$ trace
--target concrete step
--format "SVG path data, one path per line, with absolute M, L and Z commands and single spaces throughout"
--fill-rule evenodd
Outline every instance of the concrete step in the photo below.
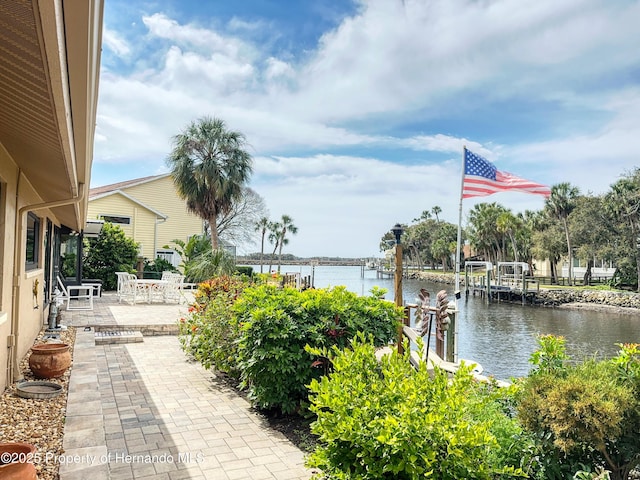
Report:
M 116 330 L 112 331 L 104 330 L 95 332 L 95 345 L 115 344 L 134 343 L 139 343 L 144 341 L 142 333 L 140 331 L 126 330 Z
M 89 325 L 84 328 L 91 328 L 96 332 L 136 331 L 141 332 L 143 336 L 174 335 L 179 335 L 179 327 L 177 322 L 169 324 L 105 324 Z

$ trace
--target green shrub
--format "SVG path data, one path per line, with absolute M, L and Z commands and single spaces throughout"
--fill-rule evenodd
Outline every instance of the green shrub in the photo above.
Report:
M 155 274 L 153 278 L 161 278 L 162 272 L 166 271 L 171 272 L 177 272 L 177 270 L 170 262 L 163 258 L 157 257 L 154 261 L 145 260 L 144 262 L 143 271 Z
M 622 345 L 619 355 L 611 360 L 601 361 L 589 360 L 573 365 L 567 365 L 562 361 L 537 361 L 543 359 L 565 357 L 564 352 L 564 344 L 548 336 L 539 338 L 540 350 L 532 355 L 532 362 L 536 367 L 522 383 L 517 415 L 525 427 L 541 439 L 543 461 L 554 475 L 548 474 L 546 478 L 561 478 L 569 471 L 582 470 L 582 464 L 609 469 L 613 480 L 627 479 L 630 470 L 640 463 L 640 443 L 637 436 L 640 431 L 640 352 L 636 344 Z
M 83 278 L 102 279 L 103 289 L 108 290 L 115 290 L 117 286 L 117 279 L 115 272 L 123 271 L 130 272 L 135 270 L 138 253 L 138 244 L 133 240 L 127 237 L 120 226 L 105 222 L 97 239 L 87 240 L 83 265 Z
M 495 393 L 475 383 L 468 367 L 461 368 L 452 379 L 440 368 L 430 373 L 423 361 L 417 370 L 410 365 L 407 352 L 404 356 L 393 353 L 377 361 L 373 343 L 360 335 L 352 341 L 352 349 L 309 350 L 313 353 L 330 357 L 334 368 L 331 374 L 311 382 L 310 410 L 318 416 L 312 427 L 312 432 L 318 435 L 321 445 L 308 459 L 308 465 L 323 471 L 316 478 L 347 479 L 483 479 L 527 477 L 520 467 L 533 461 L 522 452 L 532 451 L 532 441 L 504 411 L 504 393 Z
M 179 337 L 183 350 L 192 356 L 207 369 L 212 367 L 233 377 L 239 377 L 237 361 L 237 347 L 241 332 L 237 321 L 230 308 L 246 284 L 241 280 L 235 277 L 221 276 L 199 284 L 195 294 L 196 302 L 190 306 L 188 315 L 179 321 L 180 333 Z
M 325 347 L 336 345 L 343 348 L 359 330 L 371 334 L 376 345 L 385 345 L 396 338 L 398 323 L 404 313 L 389 302 L 372 297 L 361 297 L 341 287 L 330 289 L 312 289 L 301 292 L 291 288 L 279 289 L 271 284 L 247 288 L 232 308 L 242 325 L 242 336 L 238 351 L 242 383 L 254 405 L 262 409 L 277 409 L 287 413 L 297 411 L 306 404 L 308 393 L 307 386 L 312 379 L 326 373 L 328 365 L 311 357 L 304 346 Z
M 245 275 L 250 278 L 253 276 L 253 267 L 249 266 L 236 266 L 236 273 L 240 275 Z

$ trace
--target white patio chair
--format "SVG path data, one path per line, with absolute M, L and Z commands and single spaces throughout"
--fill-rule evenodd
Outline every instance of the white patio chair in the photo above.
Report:
M 121 301 L 125 282 L 126 281 L 129 274 L 128 272 L 115 272 L 115 273 L 117 277 L 117 297 L 119 301 Z
M 93 310 L 93 299 L 94 285 L 68 285 L 67 287 L 59 276 L 57 278 L 57 282 L 60 293 L 57 298 L 57 301 L 67 302 L 67 310 Z M 74 303 L 72 307 L 72 299 Z
M 163 272 L 163 279 L 167 282 L 164 286 L 164 302 L 171 302 L 180 303 L 182 298 L 182 288 L 185 276 L 179 273 Z
M 137 300 L 141 298 L 145 298 L 144 292 L 141 292 L 138 287 L 137 280 L 137 276 L 134 274 L 125 273 L 123 276 L 119 301 L 125 300 L 126 302 L 131 304 L 135 304 Z

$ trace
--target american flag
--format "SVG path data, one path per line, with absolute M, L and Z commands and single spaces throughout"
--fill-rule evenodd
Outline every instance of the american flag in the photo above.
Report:
M 464 161 L 464 178 L 463 183 L 462 198 L 467 198 L 481 196 L 485 196 L 504 191 L 515 191 L 532 194 L 538 194 L 549 198 L 550 192 L 550 187 L 524 179 L 509 173 L 497 170 L 493 164 L 481 156 L 470 151 L 465 148 Z

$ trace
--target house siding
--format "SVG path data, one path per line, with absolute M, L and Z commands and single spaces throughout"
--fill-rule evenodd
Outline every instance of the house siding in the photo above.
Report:
M 139 255 L 149 258 L 154 258 L 155 226 L 156 214 L 124 196 L 117 193 L 115 194 L 89 201 L 88 208 L 88 219 L 99 219 L 104 215 L 129 217 L 131 221 L 130 225 L 117 224 L 124 232 L 127 237 L 132 239 L 139 244 Z
M 35 212 L 41 223 L 38 247 L 39 252 L 37 268 L 26 271 L 25 264 L 26 230 L 25 224 L 27 213 L 23 214 L 22 230 L 17 238 L 15 234 L 18 210 L 26 205 L 32 205 L 42 201 L 24 178 L 18 181 L 19 169 L 0 143 L 0 276 L 0 339 L 11 339 L 11 317 L 17 305 L 18 326 L 17 336 L 14 340 L 18 359 L 22 359 L 27 354 L 44 322 L 45 305 L 43 301 L 44 295 L 44 239 L 47 217 L 57 224 L 56 219 L 46 210 Z M 7 366 L 9 361 L 7 348 L 0 348 L 0 363 L 4 368 L 0 368 L 0 390 L 7 386 L 8 378 Z M 11 283 L 14 276 L 14 251 L 17 242 L 19 246 L 18 273 L 15 284 Z M 14 305 L 13 299 L 14 292 L 18 296 Z
M 154 180 L 123 189 L 127 194 L 135 198 L 145 205 L 149 206 L 167 216 L 167 220 L 158 224 L 158 244 L 157 248 L 161 248 L 165 245 L 170 245 L 175 238 L 186 242 L 191 235 L 203 233 L 203 221 L 195 215 L 187 211 L 186 202 L 178 196 L 174 183 L 170 176 L 165 176 Z
M 123 195 L 116 192 L 111 194 L 89 200 L 89 219 L 99 218 L 105 214 L 131 216 L 133 222 L 128 226 L 123 226 L 126 235 L 142 244 L 141 255 L 149 259 L 153 259 L 157 250 L 161 250 L 166 245 L 172 248 L 174 239 L 178 239 L 186 242 L 191 236 L 203 233 L 203 221 L 195 215 L 187 211 L 186 202 L 178 196 L 176 189 L 170 176 L 166 175 L 136 184 L 119 188 Z

